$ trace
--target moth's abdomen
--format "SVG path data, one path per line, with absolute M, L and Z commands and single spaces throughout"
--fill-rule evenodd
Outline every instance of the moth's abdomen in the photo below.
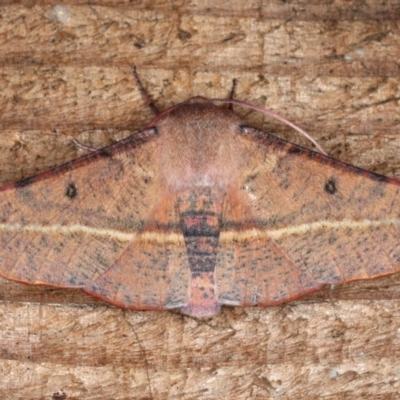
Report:
M 189 300 L 188 304 L 181 309 L 182 313 L 198 317 L 214 315 L 220 309 L 215 281 L 215 267 L 219 245 L 219 239 L 221 227 L 222 207 L 224 198 L 224 194 L 220 191 L 214 190 L 208 187 L 198 187 L 193 190 L 181 192 L 178 198 L 178 205 L 180 217 L 180 223 L 185 241 L 191 276 Z

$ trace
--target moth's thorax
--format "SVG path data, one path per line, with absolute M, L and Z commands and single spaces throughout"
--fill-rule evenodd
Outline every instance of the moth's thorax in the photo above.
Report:
M 161 173 L 163 178 L 167 184 L 177 189 L 193 186 L 216 186 L 224 187 L 234 180 L 237 172 L 240 167 L 243 154 L 242 140 L 238 140 L 238 128 L 241 120 L 229 109 L 215 106 L 206 99 L 198 97 L 191 99 L 173 110 L 160 120 L 157 125 L 159 130 L 160 136 L 157 147 L 160 159 Z

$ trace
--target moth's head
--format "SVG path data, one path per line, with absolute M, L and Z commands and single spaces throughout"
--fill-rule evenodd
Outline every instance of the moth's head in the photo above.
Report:
M 186 104 L 207 103 L 211 103 L 211 100 L 205 97 L 201 96 L 194 96 L 185 101 L 185 102 L 179 104 Z
M 146 127 L 158 126 L 165 120 L 177 117 L 187 122 L 197 116 L 201 118 L 202 116 L 209 117 L 205 114 L 214 112 L 223 117 L 225 115 L 236 116 L 233 111 L 223 106 L 221 107 L 214 104 L 213 100 L 202 96 L 195 96 L 183 102 L 175 104 L 175 105 L 159 113 Z M 214 120 L 217 115 L 215 115 Z

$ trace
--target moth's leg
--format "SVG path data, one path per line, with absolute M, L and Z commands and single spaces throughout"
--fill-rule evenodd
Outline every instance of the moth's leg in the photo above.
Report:
M 146 101 L 147 104 L 156 116 L 160 114 L 160 112 L 156 106 L 155 106 L 154 102 L 149 95 L 145 89 L 137 73 L 136 66 L 132 66 L 132 70 L 133 76 L 137 84 L 142 95 Z
M 84 150 L 86 150 L 90 152 L 94 152 L 98 150 L 98 148 L 94 148 L 89 146 L 87 146 L 81 143 L 77 140 L 76 139 L 72 139 L 73 143 L 78 147 Z
M 133 76 L 137 84 L 142 95 L 146 101 L 148 105 L 152 111 L 156 116 L 160 113 L 158 109 L 151 98 L 148 94 L 143 85 L 138 75 L 136 70 L 136 66 L 132 66 L 132 70 Z M 73 139 L 74 144 L 78 147 L 82 149 L 90 152 L 94 152 L 100 149 L 84 145 L 75 139 Z M 231 97 L 233 95 L 234 87 L 232 87 Z

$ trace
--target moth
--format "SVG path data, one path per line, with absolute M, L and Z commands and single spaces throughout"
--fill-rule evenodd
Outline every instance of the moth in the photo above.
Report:
M 222 305 L 243 307 L 275 305 L 293 300 L 327 285 L 380 277 L 400 271 L 400 182 L 344 163 L 285 141 L 267 133 L 248 126 L 229 108 L 218 106 L 204 97 L 195 97 L 159 113 L 149 97 L 148 102 L 157 115 L 145 129 L 119 142 L 51 170 L 0 189 L 0 275 L 7 279 L 28 284 L 76 288 L 116 306 L 136 310 L 177 310 L 195 317 L 213 316 Z

